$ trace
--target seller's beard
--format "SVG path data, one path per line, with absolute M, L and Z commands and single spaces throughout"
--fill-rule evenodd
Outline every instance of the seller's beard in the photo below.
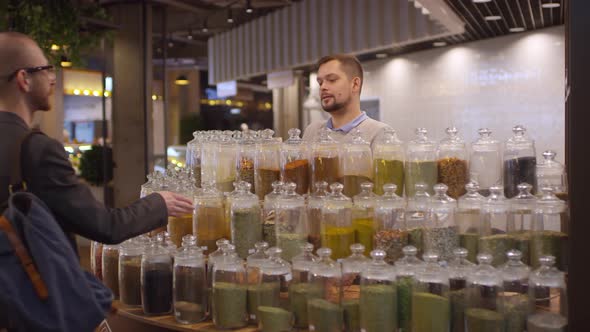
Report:
M 326 106 L 327 105 L 322 104 L 322 109 L 327 112 L 330 113 L 334 112 L 339 111 L 345 108 L 345 107 L 348 103 L 348 101 L 344 102 L 335 102 L 331 104 Z

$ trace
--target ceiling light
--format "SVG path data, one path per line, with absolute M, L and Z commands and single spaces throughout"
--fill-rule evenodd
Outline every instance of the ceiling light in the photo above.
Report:
M 493 1 L 491 0 L 472 0 L 474 4 L 475 3 L 485 3 Z
M 100 96 L 100 92 L 95 90 L 96 91 L 93 91 L 92 95 L 96 97 Z
M 207 27 L 203 27 L 201 31 L 204 33 L 207 33 L 209 31 Z
M 189 29 L 187 37 L 188 40 L 192 40 L 193 38 L 192 33 L 193 32 Z
M 524 27 L 513 27 L 509 29 L 509 31 L 514 33 L 518 32 L 522 32 L 526 30 Z
M 447 45 L 447 43 L 443 41 L 436 41 L 438 42 L 434 42 L 433 45 L 435 47 L 443 47 Z
M 180 86 L 188 85 L 190 82 L 186 76 L 185 75 L 181 75 L 176 78 L 175 83 L 177 85 L 182 85 Z
M 551 9 L 560 7 L 560 4 L 558 3 L 545 3 L 541 5 L 543 9 L 544 8 L 547 9 Z
M 382 59 L 387 57 L 389 55 L 386 53 L 379 53 L 375 54 L 375 57 L 379 59 Z
M 486 16 L 483 18 L 487 21 L 494 21 L 501 20 L 502 18 L 501 16 L 495 15 L 489 15 L 491 16 Z
M 83 89 L 83 94 L 86 96 L 90 95 L 90 91 L 86 89 L 84 91 Z
M 250 14 L 253 13 L 253 9 L 251 5 L 251 1 L 249 0 L 247 0 L 246 5 L 246 13 Z
M 228 12 L 227 23 L 231 23 L 230 24 L 234 23 L 234 22 L 231 9 L 228 9 Z
M 79 95 L 80 94 L 80 90 L 78 89 L 74 89 L 73 92 L 74 95 Z
M 175 45 L 174 44 L 171 40 L 169 43 L 168 41 L 168 47 L 171 48 Z

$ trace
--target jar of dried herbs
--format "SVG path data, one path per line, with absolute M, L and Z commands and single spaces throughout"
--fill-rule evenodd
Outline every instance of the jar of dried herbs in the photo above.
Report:
M 326 197 L 322 210 L 321 241 L 323 247 L 330 248 L 334 259 L 338 259 L 346 257 L 350 255 L 349 247 L 355 242 L 355 232 L 352 223 L 352 202 L 350 198 L 342 194 L 343 185 L 339 183 L 330 184 L 331 194 Z
M 277 237 L 276 234 L 276 203 L 279 197 L 282 195 L 284 182 L 280 181 L 275 181 L 272 185 L 273 191 L 265 196 L 262 209 L 263 233 L 263 240 L 269 244 L 269 246 L 276 246 Z
M 254 165 L 256 149 L 256 142 L 254 137 L 254 133 L 250 131 L 247 131 L 242 134 L 242 138 L 238 143 L 238 154 L 236 160 L 236 181 L 242 181 L 247 182 L 251 184 L 251 192 L 255 194 L 255 174 Z
M 197 236 L 198 244 L 201 247 L 206 247 L 205 252 L 209 253 L 216 250 L 216 241 L 225 236 L 225 230 L 223 196 L 221 192 L 216 189 L 213 183 L 203 183 L 203 189 L 194 197 L 193 230 L 193 234 Z
M 276 201 L 276 243 L 282 250 L 283 259 L 290 261 L 295 255 L 299 254 L 300 246 L 307 243 L 309 231 L 304 197 L 296 193 L 296 183 L 290 182 L 283 185 L 284 191 Z
M 314 298 L 308 298 L 308 310 L 309 330 L 316 331 L 342 331 L 344 328 L 344 313 L 342 307 L 342 272 L 340 264 L 330 259 L 333 251 L 329 248 L 321 248 L 316 251 L 319 257 L 319 261 L 312 266 L 310 273 L 310 279 L 309 283 L 319 291 L 312 293 L 320 295 Z
M 364 140 L 361 135 L 360 129 L 356 129 L 353 133 L 352 138 L 344 147 L 341 157 L 341 163 L 342 177 L 340 181 L 344 185 L 343 194 L 351 198 L 357 195 L 361 192 L 361 184 L 365 182 L 373 182 L 373 176 L 372 153 L 370 143 Z
M 196 237 L 192 235 L 188 235 L 183 238 L 183 244 L 181 250 L 175 255 L 173 271 L 173 302 L 174 314 L 176 321 L 182 324 L 191 324 L 203 321 L 206 317 L 208 302 L 207 297 L 206 270 L 203 252 L 197 245 Z
M 398 313 L 398 325 L 401 331 L 408 332 L 412 331 L 412 297 L 415 281 L 416 273 L 423 268 L 425 263 L 416 257 L 418 252 L 416 247 L 412 246 L 407 246 L 403 248 L 404 256 L 395 262 L 396 270 L 396 280 L 398 304 L 397 303 Z
M 408 243 L 408 235 L 404 219 L 405 205 L 405 201 L 396 194 L 397 185 L 389 183 L 383 186 L 384 195 L 376 198 L 374 211 L 375 225 L 375 234 L 373 238 L 373 244 L 374 248 L 384 250 L 386 254 L 385 260 L 389 263 L 393 264 L 394 262 L 402 257 L 402 250 Z
M 394 129 L 390 128 L 386 128 L 382 136 L 376 140 L 373 146 L 373 153 L 374 183 L 375 185 L 374 190 L 376 194 L 380 195 L 384 194 L 383 185 L 391 183 L 396 185 L 396 194 L 402 197 L 404 186 L 404 166 L 405 154 L 403 142 L 399 140 Z
M 328 186 L 328 183 L 324 181 L 314 183 L 315 190 L 312 194 L 308 196 L 307 201 L 307 216 L 309 228 L 309 234 L 308 241 L 316 248 L 321 247 L 321 229 L 322 209 L 324 201 L 328 194 L 327 190 Z
M 541 188 L 542 192 L 542 196 L 537 202 L 537 206 L 534 212 L 534 219 L 531 238 L 530 257 L 531 264 L 534 268 L 540 266 L 539 261 L 541 257 L 549 255 L 555 257 L 556 267 L 562 271 L 567 271 L 567 244 L 568 236 L 567 232 L 569 220 L 566 203 L 555 196 L 554 189 L 550 187 Z
M 437 150 L 435 142 L 429 140 L 426 128 L 416 128 L 416 138 L 408 143 L 407 157 L 405 162 L 404 173 L 406 196 L 412 198 L 415 194 L 415 185 L 421 183 L 426 185 L 426 191 L 430 194 L 434 194 L 433 187 L 438 182 Z
M 114 298 L 117 299 L 119 298 L 119 265 L 120 245 L 104 245 L 103 247 L 101 260 L 102 270 L 102 280 L 105 285 L 110 288 L 113 293 Z
M 145 248 L 145 243 L 134 238 L 126 241 L 121 246 L 119 252 L 119 289 L 120 301 L 124 304 L 130 306 L 141 306 L 141 261 L 143 252 Z
M 530 183 L 533 187 L 532 192 L 537 193 L 536 157 L 536 153 L 534 141 L 526 136 L 526 130 L 522 125 L 518 125 L 512 128 L 513 134 L 505 143 L 503 162 L 503 171 L 504 191 L 506 198 L 512 198 L 518 194 L 517 186 L 521 183 Z
M 216 328 L 223 329 L 231 329 L 243 327 L 248 324 L 246 271 L 242 260 L 235 255 L 235 246 L 231 244 L 222 247 L 222 256 L 217 259 L 213 268 L 212 297 L 212 310 L 213 322 Z
M 346 330 L 354 330 L 358 331 L 360 329 L 358 320 L 359 312 L 360 284 L 361 278 L 361 274 L 366 268 L 367 264 L 369 264 L 371 260 L 365 256 L 365 247 L 359 243 L 354 243 L 350 248 L 352 254 L 349 256 L 341 260 L 342 270 L 342 279 L 343 305 L 345 316 L 345 324 Z
M 407 207 L 405 213 L 405 219 L 408 235 L 408 244 L 417 248 L 418 252 L 418 257 L 421 257 L 424 250 L 424 233 L 425 229 L 430 222 L 431 214 L 429 210 L 430 208 L 430 195 L 426 192 L 427 185 L 423 183 L 419 183 L 415 185 L 415 195 L 407 199 Z
M 465 312 L 465 323 L 466 331 L 504 331 L 505 321 L 505 315 L 503 298 L 501 295 L 503 292 L 503 282 L 501 272 L 496 269 L 491 265 L 493 258 L 490 254 L 484 253 L 477 256 L 478 264 L 473 273 L 468 277 L 467 302 Z
M 467 250 L 468 254 L 467 259 L 473 263 L 476 263 L 476 256 L 479 252 L 478 245 L 481 232 L 481 210 L 485 197 L 479 193 L 479 185 L 475 182 L 471 181 L 465 186 L 467 193 L 459 198 L 457 201 L 457 210 L 455 214 L 456 222 L 459 233 L 459 245 Z
M 465 194 L 465 186 L 469 178 L 468 163 L 468 159 L 465 141 L 459 136 L 457 128 L 452 127 L 446 129 L 447 136 L 440 143 L 438 149 L 438 158 L 437 162 L 438 168 L 438 183 L 442 183 L 448 186 L 448 195 L 453 198 L 456 199 Z
M 329 185 L 340 180 L 341 174 L 339 152 L 340 148 L 340 144 L 330 137 L 330 130 L 324 126 L 320 131 L 317 140 L 312 143 L 312 149 L 310 157 L 311 171 L 311 184 L 323 181 L 327 182 Z
M 385 262 L 386 253 L 382 250 L 376 249 L 371 252 L 372 261 L 366 265 L 365 269 L 361 272 L 360 291 L 360 330 L 368 332 L 378 332 L 387 331 L 392 332 L 398 330 L 398 310 L 397 287 L 395 281 L 396 278 L 393 267 Z
M 254 244 L 262 240 L 262 226 L 260 206 L 257 196 L 250 193 L 250 185 L 244 182 L 244 186 L 241 190 L 231 201 L 231 242 L 235 245 L 238 256 L 244 259 L 248 256 L 249 249 L 254 248 Z
M 475 265 L 467 259 L 468 255 L 467 249 L 463 248 L 457 248 L 453 251 L 454 257 L 448 264 L 449 278 L 449 298 L 451 306 L 451 332 L 464 332 L 465 330 L 464 314 L 466 303 L 466 297 L 467 277 L 473 272 Z
M 291 128 L 288 132 L 289 137 L 283 144 L 280 153 L 280 162 L 281 176 L 283 183 L 292 182 L 296 184 L 297 194 L 304 195 L 308 193 L 310 185 L 310 165 L 308 160 L 309 156 L 309 152 L 307 146 L 301 138 L 300 139 L 301 130 L 296 128 Z
M 430 202 L 430 212 L 431 216 L 428 220 L 424 232 L 424 250 L 438 253 L 441 261 L 449 261 L 453 256 L 453 250 L 459 246 L 458 230 L 455 221 L 456 201 L 446 194 L 448 187 L 444 184 L 436 184 L 434 187 L 435 193 Z
M 280 180 L 280 152 L 281 142 L 280 138 L 273 138 L 274 131 L 269 129 L 265 129 L 262 134 L 262 139 L 256 143 L 255 168 L 255 190 L 256 194 L 260 200 L 264 200 L 265 196 L 272 191 L 272 182 Z
M 144 314 L 149 316 L 156 315 L 163 315 L 172 312 L 173 292 L 173 267 L 172 258 L 169 251 L 162 247 L 157 241 L 153 239 L 151 244 L 145 251 L 142 256 L 141 267 L 141 303 Z

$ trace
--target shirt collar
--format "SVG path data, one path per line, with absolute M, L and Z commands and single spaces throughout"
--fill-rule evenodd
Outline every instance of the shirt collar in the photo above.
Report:
M 360 115 L 348 123 L 340 127 L 341 128 L 334 129 L 332 121 L 332 118 L 328 119 L 326 126 L 329 129 L 333 131 L 338 131 L 346 133 L 350 132 L 350 131 L 356 127 L 362 122 L 368 118 L 366 114 L 366 112 L 362 111 Z
M 18 115 L 12 112 L 2 111 L 0 111 L 0 122 L 14 123 L 28 130 L 30 129 L 27 125 L 25 121 Z

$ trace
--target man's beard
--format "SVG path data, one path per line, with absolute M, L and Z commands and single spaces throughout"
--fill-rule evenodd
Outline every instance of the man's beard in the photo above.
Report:
M 50 103 L 51 94 L 47 95 L 44 95 L 40 93 L 35 94 L 31 95 L 31 105 L 35 111 L 49 111 L 51 108 L 51 101 Z
M 330 113 L 341 110 L 342 109 L 348 104 L 348 101 L 344 102 L 338 102 L 334 101 L 334 103 L 328 106 L 325 106 L 322 102 L 322 106 L 323 110 L 329 113 Z

